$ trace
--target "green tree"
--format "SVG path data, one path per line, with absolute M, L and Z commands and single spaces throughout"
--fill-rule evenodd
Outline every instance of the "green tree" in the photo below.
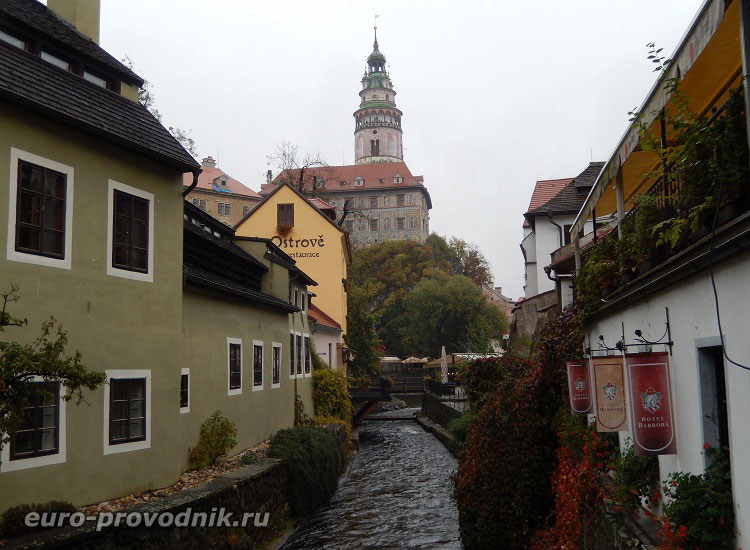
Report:
M 77 404 L 83 401 L 83 390 L 87 389 L 93 391 L 107 379 L 104 373 L 90 372 L 83 366 L 81 354 L 77 351 L 72 355 L 66 355 L 65 349 L 68 343 L 67 332 L 52 317 L 41 325 L 41 334 L 30 344 L 22 344 L 12 341 L 0 341 L 0 434 L 3 434 L 0 445 L 8 442 L 11 434 L 23 425 L 23 408 L 29 405 L 34 391 L 29 382 L 38 376 L 46 381 L 60 381 L 65 389 L 62 398 L 66 400 L 74 399 Z M 20 299 L 17 286 L 11 286 L 10 290 L 0 295 L 2 306 L 0 313 L 0 332 L 5 331 L 7 327 L 21 328 L 27 326 L 27 321 L 12 317 L 7 307 Z
M 487 301 L 480 288 L 473 283 L 471 279 L 462 275 L 449 276 L 439 271 L 434 276 L 419 283 L 405 300 L 406 325 L 402 336 L 409 349 L 419 355 L 438 356 L 444 344 L 448 353 L 457 352 L 471 352 L 484 353 L 490 351 L 491 339 L 498 337 L 507 328 L 507 319 L 502 311 Z
M 345 337 L 347 346 L 353 351 L 353 357 L 349 364 L 350 373 L 354 376 L 376 373 L 378 362 L 378 352 L 381 348 L 375 329 L 375 317 L 370 311 L 368 305 L 368 292 L 366 287 L 349 287 L 348 294 L 347 332 Z
M 476 244 L 468 243 L 462 239 L 452 237 L 449 243 L 449 247 L 452 253 L 453 258 L 452 265 L 453 269 L 452 273 L 466 276 L 479 286 L 484 285 L 490 287 L 494 284 L 489 263 Z

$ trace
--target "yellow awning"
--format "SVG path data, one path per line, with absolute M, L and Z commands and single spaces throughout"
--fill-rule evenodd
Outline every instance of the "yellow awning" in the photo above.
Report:
M 667 114 L 674 108 L 674 98 L 667 97 L 664 88 L 665 78 L 680 77 L 679 90 L 687 100 L 691 111 L 697 114 L 707 113 L 711 108 L 722 105 L 727 98 L 731 89 L 741 83 L 742 65 L 739 14 L 739 1 L 735 0 L 724 10 L 724 0 L 707 0 L 699 12 L 675 53 L 667 71 L 654 86 L 640 109 L 654 136 L 659 136 L 659 121 L 654 118 L 663 107 Z M 590 192 L 575 221 L 571 234 L 578 234 L 595 209 L 597 217 L 617 213 L 616 180 L 618 170 L 622 167 L 623 194 L 627 211 L 632 204 L 632 198 L 644 192 L 654 181 L 649 175 L 658 165 L 660 161 L 659 151 L 644 151 L 639 144 L 638 129 L 629 127 Z

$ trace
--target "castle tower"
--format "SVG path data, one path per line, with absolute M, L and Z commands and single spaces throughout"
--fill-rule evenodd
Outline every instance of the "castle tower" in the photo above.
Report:
M 378 50 L 377 31 L 376 25 L 373 51 L 367 59 L 367 68 L 362 78 L 362 89 L 359 93 L 360 97 L 360 107 L 354 112 L 355 124 L 355 164 L 393 162 L 403 162 L 403 153 L 401 120 L 402 112 L 396 108 L 395 99 L 396 93 L 385 67 L 386 61 L 385 56 Z

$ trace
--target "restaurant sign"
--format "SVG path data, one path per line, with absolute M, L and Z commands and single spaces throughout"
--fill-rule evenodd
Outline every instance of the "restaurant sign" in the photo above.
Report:
M 660 353 L 626 354 L 625 361 L 628 369 L 629 391 L 632 408 L 632 430 L 634 445 L 634 453 L 639 456 L 670 454 L 677 454 L 676 443 L 673 421 L 672 399 L 668 355 L 665 351 Z
M 594 383 L 594 393 L 596 397 L 596 416 L 597 432 L 612 432 L 627 431 L 626 422 L 626 409 L 624 375 L 623 359 L 620 355 L 608 357 L 595 357 L 591 359 L 592 364 Z
M 566 362 L 570 403 L 572 412 L 578 414 L 583 414 L 591 412 L 592 404 L 592 399 L 590 385 L 590 379 L 588 365 L 588 360 L 579 360 Z

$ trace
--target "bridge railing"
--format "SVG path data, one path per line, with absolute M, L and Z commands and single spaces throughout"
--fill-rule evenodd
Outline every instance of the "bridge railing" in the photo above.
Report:
M 469 410 L 469 401 L 464 389 L 453 382 L 443 383 L 438 380 L 431 379 L 426 381 L 426 391 L 438 398 L 442 402 L 462 412 Z

